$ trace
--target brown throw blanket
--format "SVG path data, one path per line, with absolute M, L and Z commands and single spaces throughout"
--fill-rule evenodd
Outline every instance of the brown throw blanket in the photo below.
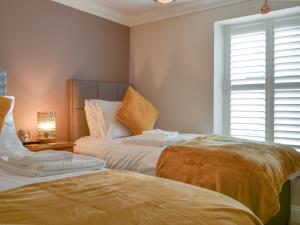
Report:
M 0 193 L 0 224 L 53 225 L 239 225 L 243 224 L 252 225 L 262 225 L 259 219 L 246 207 L 240 203 L 224 195 L 205 189 L 177 182 L 130 172 L 110 171 L 104 171 L 98 173 L 48 182 L 30 185 L 6 191 Z
M 166 178 L 210 189 L 222 193 L 235 199 L 247 206 L 265 223 L 269 221 L 280 209 L 279 196 L 282 186 L 287 180 L 289 175 L 293 174 L 300 169 L 300 155 L 292 148 L 287 146 L 276 144 L 269 144 L 243 140 L 234 138 L 215 136 L 202 137 L 189 141 L 183 142 L 165 149 L 161 155 L 157 165 L 156 175 L 160 177 Z

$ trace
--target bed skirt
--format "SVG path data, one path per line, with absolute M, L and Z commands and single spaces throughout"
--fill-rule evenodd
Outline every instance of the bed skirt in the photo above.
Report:
M 288 225 L 288 223 L 290 219 L 291 211 L 291 182 L 289 179 L 283 186 L 279 196 L 280 198 L 280 210 L 278 214 L 265 225 Z

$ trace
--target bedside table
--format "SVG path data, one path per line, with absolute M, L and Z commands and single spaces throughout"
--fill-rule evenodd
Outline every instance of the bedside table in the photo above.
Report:
M 75 145 L 74 143 L 70 142 L 55 142 L 51 143 L 47 143 L 33 144 L 24 145 L 24 147 L 25 147 L 31 151 L 36 152 L 46 150 L 66 151 L 73 152 L 73 148 Z

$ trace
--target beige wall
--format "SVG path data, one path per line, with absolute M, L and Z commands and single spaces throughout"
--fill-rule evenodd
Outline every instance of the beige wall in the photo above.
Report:
M 130 80 L 140 92 L 148 98 L 157 106 L 161 113 L 157 126 L 164 129 L 186 132 L 213 133 L 213 105 L 214 43 L 214 22 L 234 18 L 241 17 L 258 13 L 261 6 L 261 1 L 254 1 L 252 2 L 244 3 L 165 20 L 138 26 L 132 28 L 130 32 Z M 300 182 L 298 181 L 293 183 L 293 195 L 292 200 L 294 205 L 300 206 Z M 281 9 L 300 5 L 300 2 L 272 2 L 273 9 Z
M 35 132 L 36 118 L 36 112 L 53 110 L 57 112 L 57 131 L 58 139 L 64 140 L 68 139 L 69 133 L 68 129 L 67 80 L 71 78 L 91 79 L 98 80 L 124 82 L 128 81 L 129 63 L 129 28 L 73 9 L 47 0 L 0 0 L 0 67 L 6 67 L 8 74 L 8 94 L 16 97 L 15 117 L 17 128 L 28 128 Z

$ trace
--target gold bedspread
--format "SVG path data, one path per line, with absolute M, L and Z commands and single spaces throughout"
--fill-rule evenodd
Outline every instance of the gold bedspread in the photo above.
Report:
M 162 225 L 239 225 L 243 224 L 252 225 L 262 225 L 258 218 L 246 207 L 231 198 L 209 190 L 164 179 L 147 176 L 127 171 L 104 171 L 97 173 L 91 174 L 43 183 L 34 184 L 6 191 L 0 193 L 0 224 L 28 224 L 51 225 Z
M 282 186 L 289 176 L 300 169 L 300 159 L 299 155 L 294 149 L 287 146 L 276 144 L 267 144 L 233 138 L 216 136 L 207 136 L 189 141 L 183 142 L 165 149 L 162 153 L 158 162 L 156 170 L 156 175 L 162 177 L 206 188 L 222 193 L 235 199 L 247 206 L 265 223 L 275 216 L 280 209 L 279 196 Z

